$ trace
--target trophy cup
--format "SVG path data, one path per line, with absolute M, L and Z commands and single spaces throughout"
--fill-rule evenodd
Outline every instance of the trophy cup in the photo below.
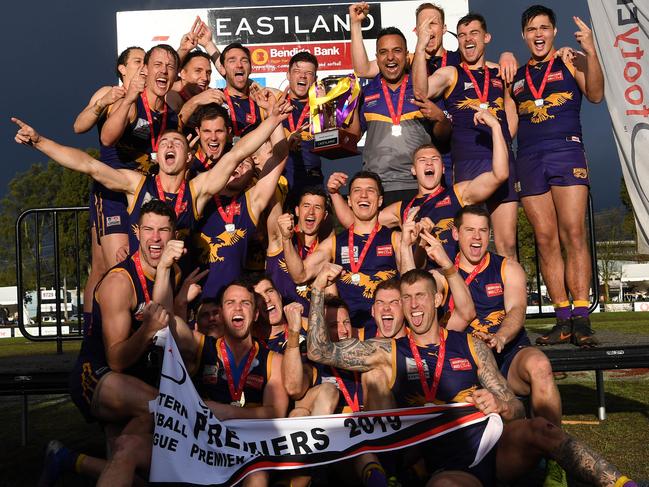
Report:
M 352 121 L 352 117 L 357 105 L 360 92 L 360 85 L 357 78 L 353 74 L 342 78 L 333 76 L 327 77 L 313 84 L 309 91 L 309 96 L 311 131 L 314 137 L 314 146 L 312 152 L 328 159 L 338 159 L 358 154 L 357 145 L 358 137 L 347 129 Z

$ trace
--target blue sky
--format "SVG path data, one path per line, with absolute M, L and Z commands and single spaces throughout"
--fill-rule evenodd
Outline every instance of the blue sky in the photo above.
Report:
M 32 163 L 46 161 L 45 157 L 33 150 L 16 145 L 13 141 L 15 130 L 9 119 L 12 114 L 27 121 L 43 134 L 59 142 L 81 148 L 98 146 L 96 132 L 92 131 L 84 135 L 75 135 L 72 131 L 72 123 L 95 89 L 102 85 L 115 83 L 114 66 L 116 46 L 115 12 L 126 10 L 208 7 L 215 6 L 215 1 L 115 1 L 101 2 L 73 0 L 58 2 L 13 2 L 5 7 L 5 13 L 0 21 L 0 34 L 5 50 L 5 69 L 1 79 L 0 98 L 3 115 L 0 120 L 0 143 L 4 171 L 0 174 L 0 195 L 4 195 L 8 183 L 16 173 L 26 170 Z M 591 171 L 592 190 L 596 210 L 619 206 L 619 184 L 621 172 L 605 102 L 595 106 L 584 101 L 582 111 L 584 138 Z M 528 53 L 520 35 L 520 14 L 531 2 L 508 0 L 469 0 L 470 9 L 484 14 L 493 37 L 488 49 L 489 59 L 497 59 L 499 53 L 505 50 L 513 51 L 521 64 L 527 60 Z M 557 12 L 559 33 L 556 44 L 575 46 L 573 15 L 577 15 L 589 22 L 586 0 L 568 1 L 551 0 L 543 3 Z M 219 7 L 249 3 L 243 0 L 218 3 Z M 271 5 L 279 2 L 258 0 L 255 5 Z M 298 3 L 312 3 L 308 0 Z

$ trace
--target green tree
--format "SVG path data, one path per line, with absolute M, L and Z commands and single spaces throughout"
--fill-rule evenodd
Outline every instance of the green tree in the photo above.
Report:
M 536 254 L 534 234 L 532 226 L 528 220 L 522 207 L 518 208 L 518 249 L 519 261 L 525 271 L 528 278 L 528 285 L 534 292 L 536 289 Z
M 634 240 L 637 238 L 636 234 L 635 215 L 634 210 L 625 182 L 624 178 L 622 176 L 620 183 L 620 198 L 627 212 L 623 219 L 622 228 L 625 235 L 632 235 Z
M 88 206 L 90 180 L 87 176 L 63 168 L 50 160 L 46 165 L 34 164 L 27 171 L 18 174 L 10 181 L 7 194 L 0 202 L 0 261 L 4 264 L 0 270 L 0 285 L 16 285 L 15 253 L 15 226 L 18 216 L 27 209 L 72 206 Z M 52 287 L 54 283 L 53 276 L 54 271 L 53 222 L 52 215 L 35 216 L 30 214 L 23 222 L 20 228 L 22 242 L 22 269 L 25 289 L 34 289 L 36 285 L 36 271 L 38 262 L 42 286 Z M 62 281 L 65 276 L 72 287 L 77 285 L 81 288 L 85 282 L 89 263 L 90 234 L 87 212 L 81 212 L 77 221 L 74 213 L 59 213 L 58 218 L 59 240 L 59 261 Z M 81 266 L 81 282 L 76 283 L 76 262 L 78 256 Z M 95 157 L 99 156 L 96 150 L 88 149 L 88 153 Z M 37 228 L 41 237 L 36 240 Z M 76 234 L 78 224 L 78 248 Z

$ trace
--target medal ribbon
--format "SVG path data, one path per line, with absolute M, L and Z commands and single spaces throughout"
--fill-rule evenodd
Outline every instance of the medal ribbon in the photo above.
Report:
M 535 100 L 538 99 L 543 99 L 543 92 L 547 83 L 549 75 L 551 71 L 555 58 L 551 57 L 549 61 L 540 86 L 538 90 L 534 86 L 530 73 L 529 66 L 529 62 L 526 66 L 526 70 L 525 75 L 528 86 L 531 93 Z
M 442 373 L 445 354 L 446 342 L 444 334 L 444 330 L 440 328 L 439 331 L 439 344 L 437 358 L 432 386 L 430 388 L 424 372 L 423 363 L 418 348 L 411 335 L 408 335 L 409 342 L 412 354 L 416 364 L 420 381 L 425 398 L 428 403 L 433 403 L 436 396 Z
M 145 303 L 147 304 L 151 301 L 150 296 L 147 285 L 147 281 L 142 267 L 139 250 L 131 257 L 135 265 L 137 275 L 141 285 L 145 299 Z
M 222 218 L 226 224 L 232 224 L 234 219 L 235 208 L 237 203 L 236 197 L 235 199 L 234 197 L 228 205 L 226 210 L 224 211 L 221 201 L 220 197 L 218 194 L 214 196 L 214 200 L 217 206 L 218 211 Z
M 255 105 L 252 97 L 248 96 L 249 104 L 249 111 L 251 118 L 251 122 L 243 129 L 239 129 L 235 111 L 233 103 L 230 95 L 226 87 L 223 92 L 228 106 L 233 127 L 233 131 L 235 136 L 240 136 L 243 131 L 247 126 L 254 125 L 256 122 L 256 114 Z
M 358 263 L 355 261 L 353 249 L 354 239 L 354 225 L 352 224 L 348 230 L 348 246 L 349 260 L 350 266 L 352 273 L 358 273 L 373 241 L 380 227 L 378 220 L 364 245 L 359 257 Z
M 461 66 L 465 72 L 470 79 L 472 83 L 479 100 L 482 103 L 488 103 L 488 97 L 490 76 L 490 72 L 488 68 L 484 66 L 484 80 L 482 92 L 479 88 L 478 84 L 473 74 L 464 61 Z
M 302 111 L 298 119 L 297 124 L 295 124 L 294 119 L 293 113 L 289 113 L 288 120 L 289 126 L 292 133 L 296 131 L 296 128 L 302 127 L 305 117 L 309 113 L 310 109 L 308 101 L 304 106 Z M 289 100 L 290 102 L 290 95 Z
M 159 132 L 157 138 L 155 137 L 152 113 L 148 99 L 148 96 L 146 90 L 144 90 L 141 95 L 142 100 L 147 119 L 150 129 L 151 146 L 153 152 L 157 152 L 159 141 L 166 128 L 167 122 L 167 104 L 163 102 L 164 108 L 163 106 L 162 118 Z
M 483 270 L 486 265 L 487 259 L 489 254 L 487 252 L 480 262 L 476 265 L 472 271 L 465 280 L 465 283 L 468 287 L 478 274 Z M 453 312 L 454 308 L 454 301 L 452 295 L 449 301 L 449 311 Z M 455 260 L 455 266 L 459 271 L 460 254 L 458 253 Z
M 442 57 L 441 67 L 446 67 L 447 65 L 447 52 L 445 49 Z
M 256 346 L 254 343 L 250 350 L 245 364 L 240 376 L 237 388 L 234 387 L 234 380 L 231 367 L 230 362 L 226 348 L 225 340 L 221 339 L 220 345 L 221 351 L 221 356 L 226 374 L 226 376 L 231 397 L 235 401 L 239 401 L 244 388 L 251 365 L 256 354 Z
M 354 381 L 357 386 L 353 400 L 347 388 L 338 371 L 335 367 L 330 367 L 334 375 L 340 391 L 343 395 L 347 404 L 352 410 L 352 412 L 360 412 L 360 406 L 358 396 L 358 379 L 357 372 L 354 372 Z
M 408 80 L 409 76 L 406 74 L 403 79 L 401 85 L 399 89 L 400 90 L 398 102 L 397 112 L 395 113 L 394 107 L 385 79 L 381 77 L 381 83 L 384 96 L 389 113 L 392 120 L 393 125 L 400 125 L 400 121 L 406 92 L 406 87 Z
M 444 187 L 440 185 L 436 190 L 428 195 L 425 200 L 421 203 L 420 207 L 424 205 L 428 202 L 433 198 L 441 193 L 444 189 Z M 418 198 L 415 196 L 408 204 L 404 210 L 403 221 L 407 219 L 409 212 L 414 202 Z
M 179 217 L 182 211 L 181 209 L 184 197 L 186 186 L 186 181 L 184 178 L 176 196 L 176 199 L 174 209 L 177 218 Z M 159 175 L 156 175 L 155 178 L 156 185 L 159 198 L 161 201 L 166 202 L 166 198 Z
M 210 168 L 209 160 L 206 154 L 205 155 L 200 147 L 196 150 L 195 156 L 203 166 L 206 170 L 209 170 Z
M 300 234 L 299 234 L 296 226 L 296 235 L 298 246 L 297 244 L 299 254 L 302 260 L 306 259 L 308 257 L 313 253 L 319 242 L 317 238 L 314 240 L 307 250 L 306 255 L 304 255 L 304 248 L 305 246 L 304 239 L 300 238 Z

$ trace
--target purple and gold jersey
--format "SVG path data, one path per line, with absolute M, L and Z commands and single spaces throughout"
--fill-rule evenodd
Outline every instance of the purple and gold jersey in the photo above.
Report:
M 348 230 L 343 231 L 334 237 L 332 247 L 332 261 L 343 267 L 343 272 L 336 284 L 341 298 L 348 304 L 353 327 L 362 328 L 371 317 L 371 308 L 376 287 L 381 282 L 396 276 L 398 272 L 395 254 L 396 252 L 394 242 L 397 234 L 387 227 L 380 227 L 366 254 L 358 273 L 359 279 L 355 284 L 350 262 L 350 251 L 348 243 Z M 359 257 L 368 238 L 368 234 L 363 235 L 353 234 L 353 250 L 354 262 L 359 263 Z
M 430 218 L 434 225 L 432 233 L 442 244 L 447 254 L 452 257 L 456 255 L 458 250 L 458 245 L 452 234 L 454 217 L 457 213 L 464 205 L 457 191 L 456 184 L 451 188 L 444 188 L 443 191 L 429 199 L 427 195 L 415 198 L 409 211 L 415 207 L 420 207 L 416 217 L 416 221 L 420 221 L 424 216 Z M 406 217 L 404 214 L 411 200 L 405 200 L 400 203 L 399 212 L 400 221 L 402 225 Z
M 221 288 L 240 276 L 243 270 L 250 236 L 254 231 L 258 223 L 251 211 L 248 191 L 234 198 L 233 210 L 233 227 L 229 230 L 224 219 L 221 215 L 214 198 L 209 202 L 202 217 L 199 221 L 193 237 L 193 242 L 197 259 L 201 266 L 209 268 L 209 273 L 203 288 L 203 297 L 215 297 Z M 220 199 L 223 211 L 226 212 L 233 199 L 222 195 Z
M 203 398 L 224 404 L 230 404 L 235 400 L 231 395 L 222 356 L 221 344 L 225 339 L 208 336 L 202 336 L 199 350 L 200 362 L 195 379 L 198 393 Z M 271 369 L 274 352 L 270 351 L 256 340 L 253 340 L 254 355 L 243 389 L 243 395 L 245 399 L 244 407 L 258 407 L 263 405 L 263 394 L 266 386 L 271 377 Z M 245 356 L 240 364 L 235 364 L 232 356 L 226 344 L 226 353 L 230 354 L 228 358 L 234 380 L 234 387 L 237 388 L 241 372 L 248 356 Z
M 445 91 L 444 96 L 446 109 L 451 118 L 453 127 L 451 143 L 451 153 L 454 164 L 467 159 L 482 159 L 491 160 L 493 148 L 491 130 L 487 125 L 474 125 L 474 113 L 480 109 L 481 103 L 472 81 L 462 67 L 456 67 L 456 73 L 455 82 Z M 497 69 L 489 69 L 490 77 L 487 97 L 488 109 L 500 122 L 505 139 L 510 146 L 511 139 L 504 107 L 504 83 L 501 78 L 497 77 Z M 484 91 L 485 70 L 481 68 L 471 71 L 480 91 Z
M 478 388 L 479 382 L 477 373 L 479 361 L 476 356 L 471 337 L 464 333 L 439 328 L 441 332 L 446 334 L 446 347 L 442 372 L 434 403 L 441 404 L 460 402 L 464 402 L 471 393 Z M 426 405 L 427 401 L 421 383 L 417 365 L 411 350 L 409 337 L 406 336 L 392 341 L 392 368 L 391 389 L 398 407 L 409 407 Z M 424 347 L 417 346 L 422 361 L 424 374 L 430 388 L 433 381 L 433 377 L 437 362 L 438 345 L 429 345 Z
M 347 391 L 352 402 L 356 402 L 361 409 L 363 405 L 363 392 L 361 382 L 361 374 L 357 372 L 334 368 L 330 366 L 317 363 L 313 363 L 313 378 L 312 385 L 315 386 L 324 383 L 330 383 L 339 389 L 339 400 L 334 413 L 353 413 L 352 407 L 348 403 L 342 391 L 337 379 L 336 375 L 337 373 Z
M 122 136 L 113 147 L 100 144 L 100 160 L 116 169 L 131 169 L 147 174 L 155 163 L 151 159 L 151 153 L 153 152 L 151 130 L 153 130 L 154 140 L 158 140 L 162 127 L 163 113 L 151 109 L 151 115 L 154 127 L 150 126 L 141 96 L 136 101 L 136 116 L 134 121 L 127 124 Z M 167 113 L 165 129 L 178 129 L 178 117 L 172 108 L 166 105 Z
M 286 345 L 288 338 L 288 326 L 285 325 L 284 329 L 265 340 L 265 346 L 270 350 L 281 355 L 283 355 L 286 349 Z M 303 362 L 307 362 L 307 331 L 304 327 L 304 320 L 303 322 L 303 326 L 300 331 L 299 346 L 303 361 Z
M 159 196 L 156 183 L 156 176 L 151 175 L 147 175 L 142 177 L 134 195 L 134 198 L 127 210 L 129 217 L 129 246 L 131 254 L 139 249 L 139 241 L 136 234 L 136 230 L 139 220 L 141 207 L 145 204 L 153 199 L 159 199 Z M 179 215 L 177 215 L 176 226 L 177 238 L 188 242 L 189 235 L 199 217 L 196 212 L 195 195 L 192 181 L 185 182 L 185 187 Z M 179 193 L 169 193 L 165 192 L 164 195 L 166 204 L 174 211 Z
M 267 253 L 266 258 L 266 275 L 270 277 L 275 287 L 282 297 L 283 303 L 297 302 L 303 305 L 303 316 L 308 316 L 310 305 L 311 285 L 296 285 L 288 272 L 283 249 L 281 249 L 274 253 Z M 300 246 L 303 248 L 298 248 L 299 255 L 307 255 L 309 249 L 298 242 L 296 236 L 292 239 L 296 246 Z
M 234 94 L 230 94 L 230 99 L 232 103 L 232 107 L 229 107 L 229 103 L 225 105 L 229 112 L 234 111 L 234 117 L 231 112 L 230 114 L 233 126 L 233 136 L 238 137 L 245 135 L 256 128 L 263 121 L 260 108 L 254 101 L 252 102 L 253 110 L 251 113 L 250 100 L 248 97 L 242 97 Z
M 582 94 L 574 77 L 574 66 L 565 64 L 560 58 L 554 58 L 542 95 L 542 104 L 535 103 L 535 97 L 529 87 L 526 77 L 526 69 L 528 65 L 521 66 L 516 73 L 512 90 L 514 99 L 517 105 L 519 120 L 517 138 L 519 152 L 529 152 L 558 149 L 570 147 L 583 147 L 580 117 Z M 535 90 L 540 89 L 550 61 L 529 65 L 529 72 Z
M 284 172 L 290 188 L 301 187 L 307 185 L 323 185 L 320 156 L 310 151 L 314 148 L 313 135 L 307 130 L 303 130 L 301 134 L 302 141 L 298 150 L 289 152 Z M 282 123 L 286 137 L 299 128 L 298 122 L 305 107 L 308 103 L 291 98 L 290 101 L 294 109 L 288 116 L 292 120 L 294 129 L 291 128 L 291 123 L 289 119 L 284 120 Z M 307 112 L 303 120 L 308 123 L 309 119 L 308 107 Z M 319 182 L 314 181 L 319 177 Z

